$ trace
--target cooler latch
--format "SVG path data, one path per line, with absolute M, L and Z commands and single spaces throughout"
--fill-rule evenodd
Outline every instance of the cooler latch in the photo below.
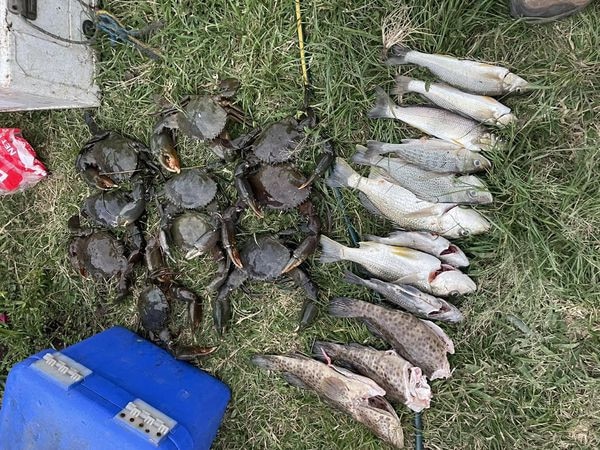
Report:
M 39 360 L 32 364 L 33 367 L 41 371 L 66 388 L 80 381 L 93 372 L 81 364 L 59 352 L 46 354 Z
M 115 417 L 115 418 L 131 429 L 140 433 L 156 445 L 173 429 L 177 422 L 162 412 L 139 399 L 136 399 L 125 406 Z

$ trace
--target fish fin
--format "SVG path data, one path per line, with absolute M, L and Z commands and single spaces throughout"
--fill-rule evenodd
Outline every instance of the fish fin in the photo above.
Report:
M 370 213 L 376 216 L 383 217 L 384 217 L 382 213 L 372 202 L 364 193 L 360 192 L 358 195 L 361 203 L 366 210 Z
M 355 311 L 355 307 L 358 301 L 350 298 L 344 297 L 336 297 L 331 300 L 329 304 L 329 315 L 336 317 L 359 317 L 361 313 Z
M 385 64 L 388 65 L 403 65 L 409 63 L 406 57 L 410 50 L 408 47 L 402 45 L 396 44 L 389 49 L 389 54 L 392 54 L 386 59 Z
M 389 153 L 391 153 L 390 151 L 383 149 L 386 144 L 386 143 L 378 141 L 372 140 L 368 140 L 367 143 L 367 147 L 368 151 L 367 154 L 371 154 L 370 153 L 378 155 Z
M 347 162 L 343 158 L 338 157 L 335 164 L 334 169 L 326 180 L 326 184 L 330 187 L 346 187 L 350 186 L 350 178 L 354 175 L 358 175 Z
M 341 244 L 331 239 L 324 235 L 321 235 L 320 239 L 321 251 L 320 263 L 330 263 L 340 261 L 344 258 L 344 246 Z
M 372 322 L 367 319 L 363 319 L 363 322 L 371 334 L 380 339 L 385 340 L 384 336 L 383 335 L 380 331 Z
M 446 350 L 449 354 L 454 354 L 455 351 L 453 342 L 442 329 L 436 324 L 430 321 L 425 320 L 421 319 L 421 321 L 429 327 L 433 331 L 435 335 L 439 337 L 441 341 L 445 344 Z
M 331 376 L 323 379 L 323 388 L 325 396 L 331 399 L 336 399 L 345 396 L 348 389 L 346 385 L 343 381 L 336 377 Z
M 306 384 L 297 376 L 289 372 L 283 372 L 282 375 L 285 380 L 291 385 L 302 389 L 310 389 L 310 387 Z
M 405 93 L 413 92 L 410 88 L 410 83 L 415 80 L 413 78 L 401 75 L 397 75 L 395 79 L 396 85 L 392 92 L 394 94 L 401 98 Z
M 352 157 L 352 161 L 357 164 L 362 165 L 371 165 L 372 163 L 368 156 L 368 148 L 364 146 L 360 145 L 356 145 L 356 152 Z
M 397 184 L 397 182 L 389 173 L 389 172 L 384 169 L 377 167 L 372 167 L 369 174 L 369 178 L 374 180 L 381 179 L 393 184 Z
M 357 275 L 349 271 L 345 271 L 344 274 L 343 280 L 350 284 L 359 285 L 364 285 L 364 280 Z
M 279 369 L 277 365 L 272 356 L 266 355 L 255 355 L 251 358 L 251 362 L 258 367 L 265 370 L 269 370 L 278 371 Z
M 389 96 L 381 87 L 376 87 L 376 96 L 377 94 L 376 102 L 374 106 L 366 115 L 370 118 L 395 118 L 393 108 L 395 105 L 392 100 Z

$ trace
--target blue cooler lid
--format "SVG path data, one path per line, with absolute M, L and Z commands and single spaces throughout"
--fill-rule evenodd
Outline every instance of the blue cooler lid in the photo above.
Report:
M 167 352 L 124 328 L 115 327 L 58 352 L 47 350 L 31 357 L 15 366 L 9 373 L 0 418 L 0 437 L 10 450 L 35 449 L 102 449 L 113 448 L 121 450 L 166 449 L 194 450 L 210 448 L 230 398 L 229 388 L 217 379 L 187 363 L 175 359 Z

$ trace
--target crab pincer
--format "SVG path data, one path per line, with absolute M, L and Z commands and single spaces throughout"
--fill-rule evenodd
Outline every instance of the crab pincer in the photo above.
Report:
M 243 269 L 243 264 L 236 244 L 235 233 L 235 224 L 240 208 L 237 206 L 231 206 L 225 210 L 221 216 L 221 242 L 228 256 L 234 265 L 239 269 Z
M 316 250 L 319 240 L 321 225 L 320 220 L 314 209 L 314 207 L 311 201 L 306 201 L 298 208 L 300 213 L 306 217 L 308 221 L 308 227 L 310 235 L 305 238 L 292 253 L 292 255 L 285 267 L 283 268 L 282 273 L 285 274 L 298 267 Z
M 173 116 L 167 116 L 160 121 L 156 126 L 152 134 L 150 141 L 150 152 L 158 161 L 162 167 L 169 172 L 180 174 L 181 169 L 181 165 L 179 157 L 175 147 L 175 140 L 172 127 Z
M 323 151 L 312 174 L 305 183 L 299 186 L 299 189 L 303 189 L 308 186 L 312 184 L 314 180 L 322 176 L 329 168 L 332 164 L 335 159 L 335 154 L 333 150 L 332 144 L 329 142 L 325 142 L 323 145 Z
M 245 161 L 237 165 L 234 173 L 235 175 L 234 183 L 240 199 L 244 204 L 248 205 L 259 218 L 263 218 L 263 214 L 255 198 L 254 193 L 250 184 L 246 177 L 247 172 L 252 163 Z

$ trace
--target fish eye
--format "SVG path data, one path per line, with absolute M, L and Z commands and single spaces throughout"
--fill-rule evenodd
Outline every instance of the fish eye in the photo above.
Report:
M 467 193 L 469 197 L 473 198 L 477 197 L 477 191 L 475 190 L 468 190 Z
M 520 93 L 522 92 L 522 88 L 520 87 L 516 87 L 515 90 L 516 93 Z
M 476 167 L 480 167 L 481 165 L 481 161 L 477 159 L 473 161 L 474 166 Z
M 463 229 L 462 229 L 459 231 L 459 235 L 462 237 L 466 237 L 470 234 L 469 233 L 467 230 Z
M 449 293 L 449 296 L 454 297 L 456 297 L 460 295 L 460 292 L 456 290 L 454 290 Z

